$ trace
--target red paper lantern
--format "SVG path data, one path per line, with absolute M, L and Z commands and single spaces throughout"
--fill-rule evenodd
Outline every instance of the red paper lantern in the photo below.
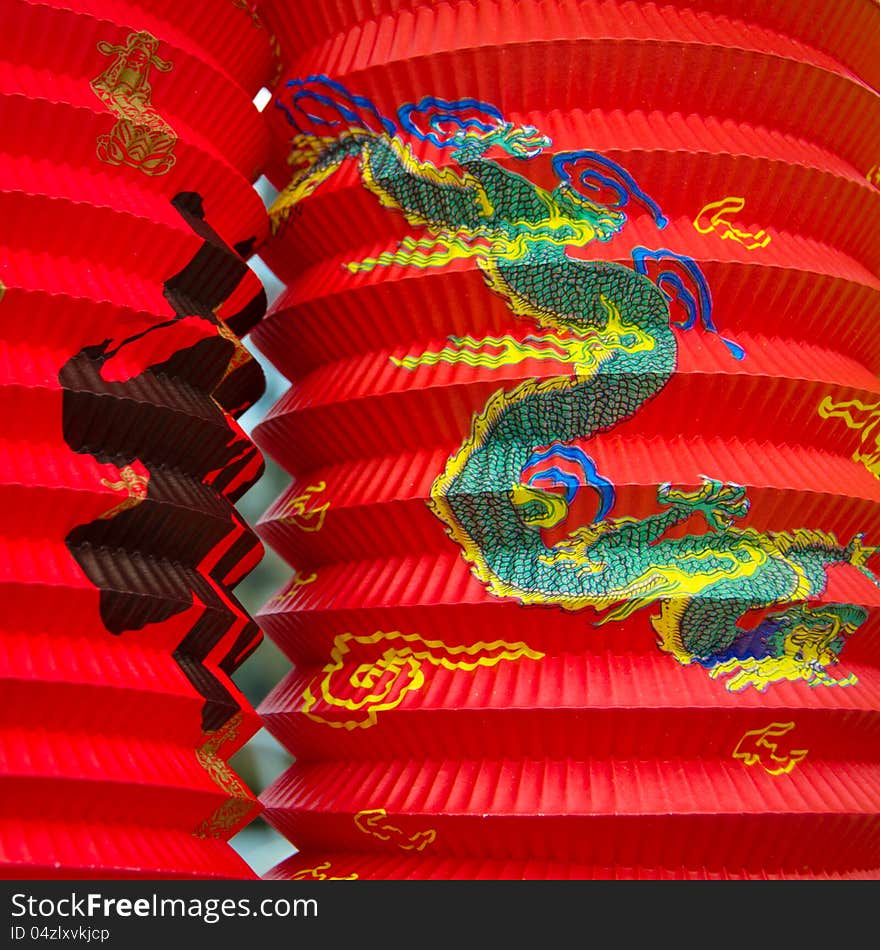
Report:
M 292 486 L 268 511 L 258 530 L 297 570 L 263 612 L 260 623 L 296 666 L 260 708 L 266 727 L 292 751 L 296 763 L 262 795 L 266 816 L 298 849 L 271 878 L 424 877 L 872 877 L 880 867 L 876 538 L 880 537 L 876 451 L 878 341 L 871 324 L 878 307 L 879 9 L 868 3 L 630 2 L 339 2 L 306 11 L 277 1 L 264 6 L 291 64 L 267 109 L 276 145 L 274 235 L 260 252 L 288 289 L 254 334 L 256 344 L 294 384 L 255 432 L 257 443 L 294 474 Z
M 226 842 L 260 807 L 227 761 L 259 727 L 258 717 L 229 678 L 259 642 L 259 631 L 231 591 L 259 560 L 262 547 L 232 505 L 263 470 L 261 456 L 235 420 L 263 391 L 262 372 L 238 340 L 263 316 L 266 294 L 245 261 L 266 232 L 265 210 L 251 184 L 265 161 L 269 137 L 251 99 L 276 71 L 268 29 L 245 4 L 203 0 L 192 4 L 111 2 L 43 3 L 9 0 L 0 15 L 0 121 L 4 130 L 0 174 L 4 248 L 0 254 L 0 392 L 5 418 L 0 483 L 6 515 L 2 553 L 3 617 L 0 627 L 0 675 L 4 681 L 0 752 L 4 808 L 0 823 L 0 873 L 8 877 L 249 877 L 254 873 Z

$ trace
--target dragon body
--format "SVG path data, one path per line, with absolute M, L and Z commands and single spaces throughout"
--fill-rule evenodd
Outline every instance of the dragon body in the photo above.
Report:
M 554 161 L 560 184 L 549 191 L 493 160 L 488 153 L 493 146 L 520 160 L 537 156 L 550 141 L 530 127 L 515 127 L 484 103 L 429 99 L 399 109 L 400 124 L 408 133 L 450 150 L 454 164 L 441 168 L 416 158 L 397 128 L 368 102 L 323 77 L 311 77 L 295 87 L 286 112 L 298 131 L 290 161 L 298 170 L 271 210 L 276 229 L 283 226 L 291 210 L 349 158 L 357 161 L 361 180 L 385 207 L 401 213 L 426 236 L 404 240 L 396 250 L 346 265 L 353 273 L 391 264 L 432 268 L 462 257 L 474 258 L 489 288 L 535 330 L 535 345 L 552 340 L 553 357 L 571 364 L 568 375 L 526 380 L 511 390 L 498 389 L 473 421 L 470 434 L 433 483 L 429 504 L 489 592 L 523 602 L 600 611 L 600 622 L 622 619 L 650 604 L 660 607 L 652 619 L 661 647 L 683 663 L 700 662 L 714 675 L 731 674 L 730 688 L 801 678 L 811 682 L 836 682 L 824 671 L 867 614 L 853 605 L 806 605 L 825 591 L 828 566 L 848 563 L 873 579 L 860 535 L 843 545 L 831 534 L 801 528 L 782 535 L 737 525 L 750 511 L 746 488 L 705 476 L 696 488 L 657 487 L 658 512 L 642 519 L 610 516 L 616 493 L 582 446 L 630 418 L 663 390 L 677 366 L 676 332 L 671 324 L 670 303 L 675 300 L 691 316 L 677 327 L 687 329 L 699 320 L 712 332 L 708 289 L 695 263 L 670 251 L 633 250 L 636 267 L 572 256 L 569 250 L 612 239 L 627 222 L 621 207 L 632 199 L 647 207 L 660 229 L 666 219 L 624 170 L 593 152 L 559 154 Z M 454 360 L 491 367 L 517 358 L 512 338 L 451 338 L 452 347 L 395 362 L 404 367 Z M 596 518 L 551 545 L 544 531 L 565 521 L 575 493 L 593 489 L 601 500 Z M 345 98 L 332 136 L 311 133 L 293 114 L 318 101 L 324 107 L 335 96 Z M 561 494 L 552 476 L 567 459 L 579 476 Z M 756 627 L 741 624 L 750 611 L 763 612 Z M 657 260 L 661 273 L 651 281 L 645 264 Z M 614 193 L 612 202 L 592 200 L 603 188 Z M 695 533 L 669 532 L 687 523 Z M 738 359 L 744 353 L 725 341 Z

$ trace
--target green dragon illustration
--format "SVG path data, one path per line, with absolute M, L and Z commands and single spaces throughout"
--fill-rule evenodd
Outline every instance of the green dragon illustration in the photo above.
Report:
M 615 489 L 580 446 L 628 419 L 662 390 L 676 369 L 677 346 L 669 309 L 674 297 L 691 315 L 682 330 L 699 320 L 712 332 L 708 289 L 695 262 L 667 250 L 634 249 L 635 270 L 622 264 L 572 257 L 568 250 L 611 239 L 627 222 L 620 208 L 632 198 L 649 210 L 659 228 L 666 224 L 659 209 L 623 169 L 594 152 L 559 153 L 552 162 L 560 183 L 548 191 L 488 156 L 493 146 L 514 159 L 532 159 L 551 143 L 534 128 L 507 123 L 495 107 L 472 100 L 447 101 L 428 97 L 397 111 L 402 132 L 370 102 L 324 76 L 289 82 L 287 97 L 277 102 L 296 130 L 290 161 L 295 173 L 270 210 L 275 229 L 283 227 L 292 209 L 348 159 L 356 159 L 364 187 L 427 236 L 403 240 L 396 250 L 346 265 L 354 272 L 390 265 L 437 267 L 461 257 L 474 258 L 491 290 L 503 297 L 512 312 L 535 325 L 535 334 L 523 342 L 509 337 L 453 338 L 444 350 L 394 361 L 403 367 L 457 360 L 490 367 L 540 354 L 570 364 L 569 375 L 526 380 L 511 390 L 498 390 L 474 419 L 471 432 L 434 483 L 429 504 L 489 592 L 530 604 L 553 604 L 572 611 L 590 607 L 602 613 L 598 623 L 620 620 L 649 604 L 660 607 L 652 619 L 660 647 L 682 663 L 700 663 L 734 690 L 784 679 L 847 686 L 855 677 L 835 680 L 824 668 L 837 660 L 845 640 L 867 619 L 866 609 L 847 604 L 806 605 L 826 590 L 828 566 L 849 563 L 876 583 L 860 534 L 844 546 L 832 534 L 799 528 L 789 533 L 765 533 L 737 525 L 750 511 L 745 487 L 705 476 L 698 488 L 657 487 L 658 513 L 642 519 L 610 516 Z M 551 546 L 542 531 L 564 521 L 575 493 L 588 485 L 602 500 L 596 519 Z M 453 164 L 442 168 L 415 156 L 403 133 L 450 151 Z M 566 464 L 579 476 L 563 495 L 538 476 L 559 475 Z M 709 531 L 670 538 L 670 529 L 702 518 Z M 651 261 L 661 268 L 655 284 L 646 274 Z M 757 611 L 755 626 L 742 625 L 749 611 Z M 744 356 L 733 343 L 725 342 L 737 358 Z M 599 193 L 611 193 L 613 201 L 601 203 Z

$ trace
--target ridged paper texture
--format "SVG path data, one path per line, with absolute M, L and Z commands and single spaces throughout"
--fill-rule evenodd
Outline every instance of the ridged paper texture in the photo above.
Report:
M 255 429 L 255 441 L 293 477 L 256 530 L 292 566 L 258 620 L 294 666 L 259 708 L 264 724 L 296 760 L 261 796 L 268 819 L 298 852 L 266 875 L 271 879 L 398 878 L 834 879 L 870 876 L 877 870 L 878 583 L 880 367 L 876 321 L 880 288 L 877 9 L 861 2 L 789 4 L 523 0 L 333 2 L 297 14 L 272 0 L 260 5 L 288 60 L 265 113 L 274 145 L 266 175 L 278 190 L 261 256 L 287 286 L 253 336 L 258 348 L 292 384 Z

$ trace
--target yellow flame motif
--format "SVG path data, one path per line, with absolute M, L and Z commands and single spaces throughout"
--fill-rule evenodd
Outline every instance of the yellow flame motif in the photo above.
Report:
M 366 834 L 371 835 L 383 841 L 390 841 L 402 850 L 411 851 L 421 851 L 436 839 L 436 829 L 428 829 L 408 835 L 401 829 L 387 820 L 387 811 L 383 808 L 361 810 L 354 817 L 355 824 L 359 830 Z
M 309 575 L 301 576 L 295 573 L 291 579 L 292 589 L 284 593 L 274 595 L 270 600 L 271 603 L 278 604 L 282 604 L 296 596 L 299 588 L 314 583 L 318 576 L 317 572 L 311 572 Z
M 289 501 L 282 512 L 279 520 L 284 523 L 293 525 L 305 532 L 319 532 L 323 526 L 327 511 L 331 505 L 328 501 L 319 506 L 314 506 L 315 497 L 327 489 L 325 481 L 321 481 L 316 484 L 307 486 L 304 492 Z
M 848 428 L 861 432 L 858 446 L 851 456 L 853 460 L 860 463 L 876 478 L 880 478 L 880 431 L 874 432 L 880 419 L 880 401 L 873 403 L 865 403 L 857 399 L 835 402 L 831 396 L 826 396 L 820 404 L 818 410 L 820 416 L 825 419 L 840 418 Z
M 96 47 L 102 54 L 116 57 L 106 70 L 90 82 L 91 90 L 118 119 L 109 134 L 98 136 L 97 155 L 100 160 L 113 165 L 126 164 L 152 177 L 169 173 L 176 160 L 173 150 L 178 138 L 176 132 L 152 106 L 152 89 L 149 79 L 151 67 L 166 73 L 174 66 L 157 55 L 159 40 L 146 30 L 129 33 L 124 45 L 117 45 L 101 40 Z
M 427 640 L 416 634 L 379 631 L 366 637 L 347 633 L 336 636 L 331 653 L 331 662 L 323 667 L 322 674 L 314 677 L 304 690 L 302 711 L 313 720 L 333 727 L 350 730 L 375 726 L 379 712 L 397 707 L 407 693 L 420 689 L 425 681 L 425 666 L 434 666 L 452 670 L 472 671 L 479 667 L 491 667 L 502 661 L 514 661 L 524 658 L 536 660 L 544 656 L 520 642 L 508 643 L 500 640 L 451 647 L 438 640 Z M 351 666 L 353 647 L 358 653 L 367 648 L 376 655 L 374 659 Z
M 880 163 L 871 167 L 867 173 L 866 178 L 868 182 L 876 187 L 880 188 Z
M 329 875 L 325 872 L 331 869 L 332 865 L 330 861 L 326 861 L 313 868 L 303 869 L 296 872 L 291 876 L 290 880 L 358 880 L 358 874 L 354 873 L 344 876 L 335 876 Z
M 741 244 L 749 251 L 765 247 L 770 243 L 771 237 L 762 229 L 752 233 L 737 228 L 729 222 L 728 217 L 742 212 L 745 206 L 745 199 L 741 197 L 730 196 L 704 205 L 692 224 L 699 233 L 706 234 L 718 231 L 722 239 L 729 239 Z
M 554 333 L 542 336 L 527 337 L 523 342 L 510 336 L 476 338 L 472 336 L 449 337 L 450 345 L 438 350 L 427 350 L 417 356 L 391 357 L 391 362 L 396 366 L 412 370 L 421 365 L 431 366 L 441 363 L 462 363 L 472 366 L 483 366 L 495 369 L 507 365 L 517 364 L 527 359 L 552 360 L 563 362 L 571 362 L 570 341 L 564 340 Z
M 780 743 L 776 741 L 787 735 L 795 726 L 794 721 L 788 722 L 774 722 L 762 729 L 749 730 L 742 736 L 732 754 L 733 758 L 742 760 L 745 766 L 761 765 L 765 771 L 774 776 L 791 772 L 797 764 L 803 760 L 808 753 L 808 749 L 790 749 L 786 751 L 780 751 Z
M 496 369 L 506 365 L 518 364 L 527 359 L 549 360 L 573 366 L 575 375 L 585 377 L 594 373 L 599 365 L 617 351 L 629 353 L 648 351 L 654 349 L 654 341 L 638 327 L 624 323 L 618 307 L 604 295 L 599 298 L 608 316 L 607 326 L 600 331 L 585 329 L 578 335 L 561 330 L 530 335 L 521 340 L 508 335 L 477 338 L 472 336 L 450 337 L 450 345 L 436 351 L 425 351 L 418 356 L 390 357 L 395 366 L 412 370 L 421 365 L 436 365 L 441 362 L 481 366 Z

